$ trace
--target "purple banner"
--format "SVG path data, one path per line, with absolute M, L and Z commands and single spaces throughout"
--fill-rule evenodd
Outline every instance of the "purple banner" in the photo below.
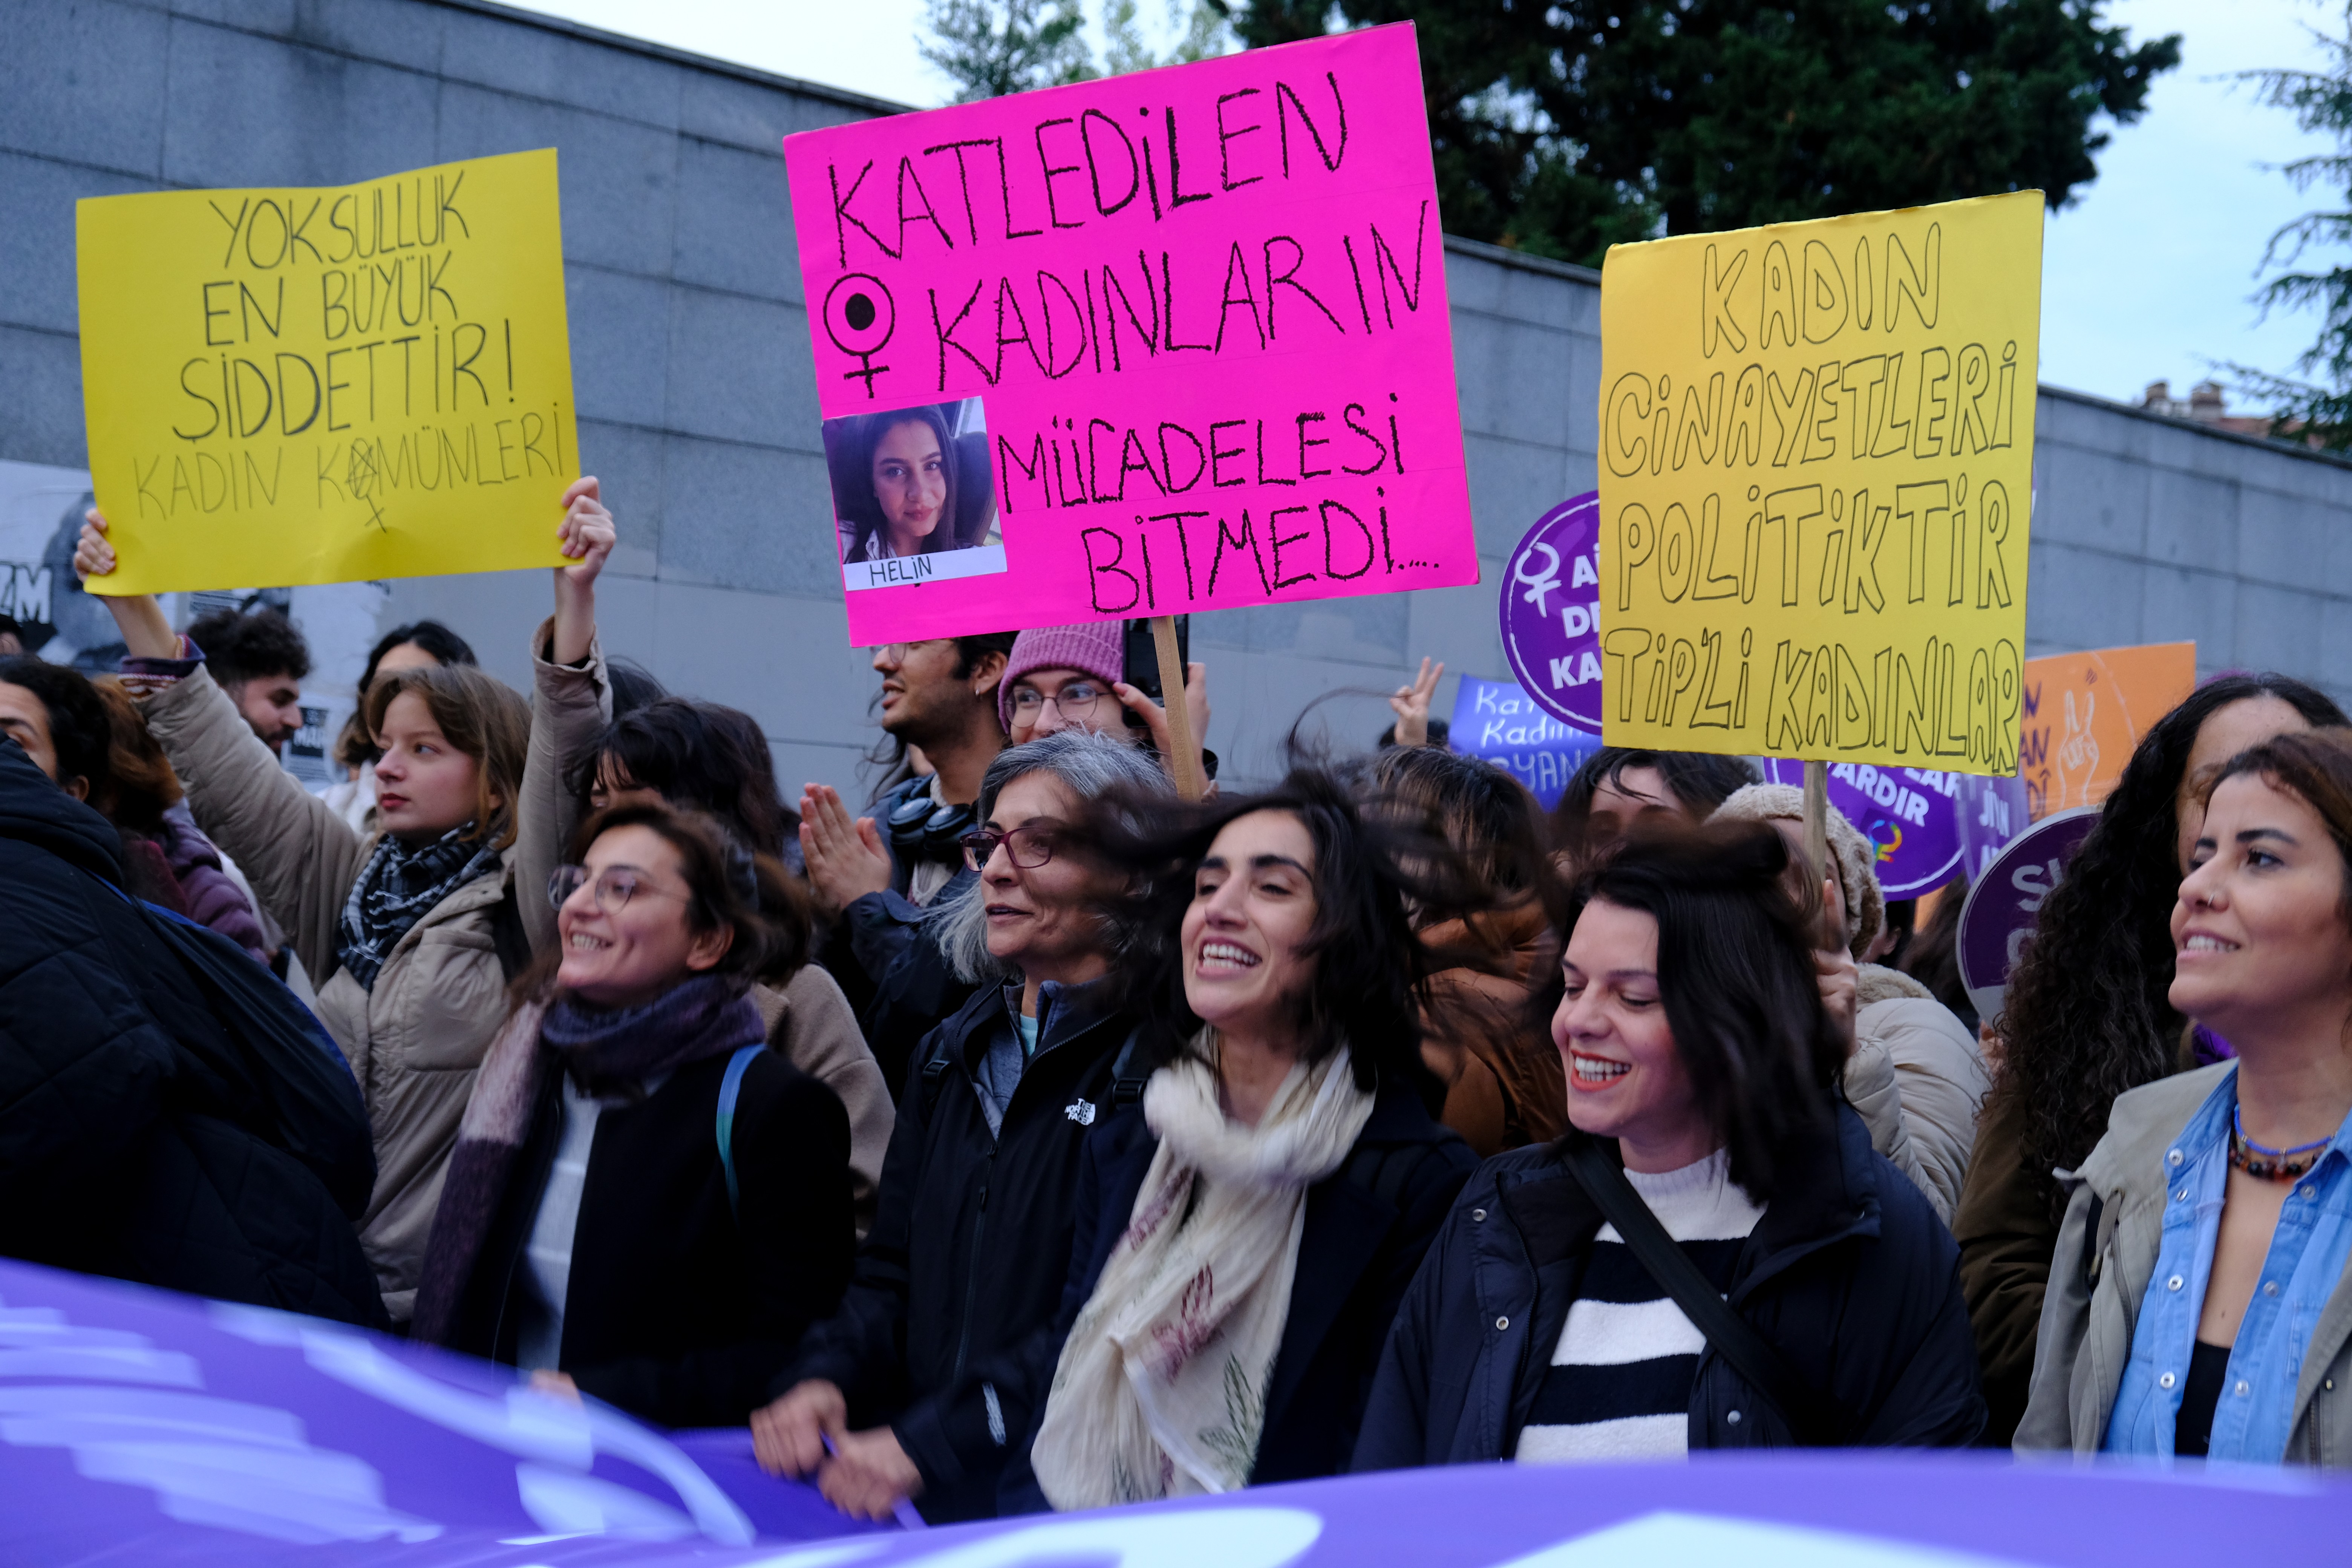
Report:
M 1877 847 L 1876 872 L 1888 900 L 1912 898 L 1942 886 L 1963 872 L 1974 879 L 2027 822 L 2025 789 L 2020 779 L 1850 763 L 1830 764 L 1828 801 Z M 1786 759 L 1760 759 L 1767 781 L 1802 787 L 1804 763 Z
M 635 1542 L 738 1545 L 864 1531 L 804 1486 L 766 1479 L 750 1461 L 748 1431 L 667 1436 L 595 1403 L 577 1404 L 528 1392 L 512 1370 L 310 1318 L 192 1298 L 0 1261 L 0 1562 L 21 1564 L 92 1560 L 264 1562 L 268 1547 L 396 1546 L 402 1563 L 478 1562 L 457 1542 L 589 1534 Z
M 2243 1557 L 2253 1542 L 2266 1561 L 2316 1564 L 2340 1561 L 2352 1484 L 2330 1474 L 2242 1467 L 2013 1464 L 2005 1455 L 1871 1453 L 1702 1456 L 1689 1463 L 1549 1468 L 1493 1465 L 1340 1479 L 1179 1503 L 914 1532 L 871 1532 L 833 1512 L 807 1488 L 766 1478 L 751 1464 L 745 1433 L 662 1435 L 597 1406 L 578 1407 L 526 1392 L 511 1372 L 312 1320 L 213 1304 L 0 1261 L 0 1563 L 261 1568 L 554 1568 L 608 1563 L 707 1568 L 1616 1568 L 1622 1564 L 1806 1564 L 1808 1568 L 2076 1568 Z
M 1958 956 L 1962 981 L 1979 1016 L 1990 1023 L 2003 1010 L 2007 980 L 2038 922 L 2038 911 L 2099 818 L 2101 807 L 2087 805 L 2055 814 L 2031 827 L 2008 845 L 1974 882 L 1962 911 L 1958 938 Z
M 1507 563 L 1499 603 L 1500 629 L 1505 653 L 1520 686 L 1551 715 L 1599 736 L 1602 725 L 1601 662 L 1599 657 L 1597 544 L 1599 511 L 1598 492 L 1587 492 L 1552 508 L 1528 531 Z

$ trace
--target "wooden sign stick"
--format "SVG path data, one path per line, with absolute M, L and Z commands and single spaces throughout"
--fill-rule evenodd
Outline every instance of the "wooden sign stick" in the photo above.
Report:
M 1804 764 L 1803 785 L 1803 847 L 1815 889 L 1825 878 L 1831 876 L 1826 831 L 1827 795 L 1827 765 L 1825 761 L 1807 761 Z M 1820 916 L 1825 931 L 1827 928 L 1828 913 L 1825 908 Z M 1832 938 L 1826 945 L 1843 945 Z
M 1189 802 L 1202 799 L 1205 790 L 1205 780 L 1201 776 L 1198 739 L 1194 736 L 1186 695 L 1186 669 L 1180 657 L 1173 616 L 1163 615 L 1150 617 L 1165 710 L 1175 754 L 1170 761 L 1179 797 Z

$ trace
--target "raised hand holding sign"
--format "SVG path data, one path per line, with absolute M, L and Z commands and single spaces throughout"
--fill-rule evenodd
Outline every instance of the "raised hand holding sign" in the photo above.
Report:
M 82 200 L 76 212 L 83 379 L 92 483 L 121 563 L 89 585 L 102 595 L 311 584 L 562 563 L 551 534 L 580 462 L 571 383 L 555 153 L 551 149 L 449 164 L 338 188 L 161 192 Z

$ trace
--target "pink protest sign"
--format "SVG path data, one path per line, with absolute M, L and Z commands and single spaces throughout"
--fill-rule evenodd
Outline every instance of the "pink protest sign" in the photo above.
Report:
M 851 637 L 856 645 L 1468 584 L 1478 581 L 1454 374 L 1442 237 L 1413 30 L 1402 24 L 1145 73 L 796 134 L 785 142 Z

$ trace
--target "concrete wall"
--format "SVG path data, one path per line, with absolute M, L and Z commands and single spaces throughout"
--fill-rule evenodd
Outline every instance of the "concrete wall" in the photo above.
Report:
M 2200 676 L 2226 668 L 2274 669 L 2313 680 L 2352 710 L 2352 463 L 2045 387 L 2038 404 L 2036 503 L 2028 608 L 2028 655 L 2136 643 L 2194 639 Z
M 604 640 L 680 690 L 745 707 L 769 730 L 782 778 L 853 784 L 874 679 L 845 641 L 797 264 L 778 142 L 787 133 L 890 109 L 856 96 L 639 45 L 467 0 L 0 0 L 0 459 L 83 465 L 73 258 L 75 198 L 171 186 L 337 184 L 436 162 L 551 145 L 562 152 L 567 281 L 583 452 L 621 521 L 624 544 L 604 583 Z M 2032 652 L 2194 636 L 2204 668 L 2263 664 L 2321 680 L 2352 700 L 2352 466 L 2045 391 L 2028 624 Z M 1212 669 L 1212 743 L 1239 775 L 1264 773 L 1301 706 L 1320 694 L 1391 689 L 1424 653 L 1460 674 L 1507 677 L 1495 626 L 1493 574 L 1523 530 L 1549 505 L 1594 484 L 1599 353 L 1597 276 L 1454 240 L 1447 260 L 1472 492 L 1487 586 L 1202 615 L 1194 647 Z M 525 633 L 548 608 L 546 579 L 533 573 L 402 581 L 392 587 L 384 623 L 435 614 L 474 640 L 498 672 L 522 680 Z M 1319 710 L 1335 741 L 1366 743 L 1389 720 L 1378 695 L 1355 695 Z

